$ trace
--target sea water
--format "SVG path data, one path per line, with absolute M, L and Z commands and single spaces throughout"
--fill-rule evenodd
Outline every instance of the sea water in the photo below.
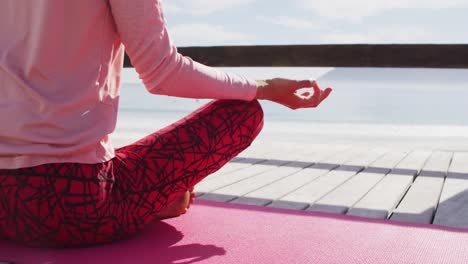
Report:
M 355 68 L 218 68 L 224 71 L 245 75 L 254 78 L 263 79 L 277 76 L 296 79 L 316 79 L 322 88 L 331 87 L 335 90 L 318 108 L 310 109 L 291 110 L 283 106 L 271 102 L 261 101 L 265 114 L 265 128 L 259 140 L 304 143 L 327 143 L 381 145 L 392 146 L 399 145 L 403 146 L 414 145 L 433 148 L 468 150 L 468 70 L 425 69 Z M 116 132 L 113 137 L 118 145 L 126 144 L 167 125 L 181 118 L 209 101 L 205 100 L 186 99 L 154 95 L 147 92 L 133 69 L 125 69 L 120 99 L 120 107 Z M 195 83 L 187 89 L 197 89 Z

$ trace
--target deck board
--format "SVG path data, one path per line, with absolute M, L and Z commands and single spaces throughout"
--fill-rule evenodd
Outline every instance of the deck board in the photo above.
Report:
M 213 193 L 231 194 L 241 196 L 250 192 L 254 191 L 259 188 L 267 185 L 290 175 L 307 167 L 309 167 L 315 164 L 317 159 L 325 154 L 325 152 L 319 151 L 312 153 L 308 153 L 301 157 L 295 160 L 282 165 L 270 172 L 266 173 L 261 173 L 254 176 L 217 190 Z
M 216 179 L 220 175 L 226 174 L 246 168 L 250 167 L 258 163 L 265 162 L 271 157 L 275 157 L 273 153 L 277 153 L 275 149 L 262 147 L 257 144 L 253 145 L 242 152 L 236 157 L 232 160 L 234 161 L 228 163 L 219 170 L 212 174 L 207 176 L 203 181 L 204 182 L 210 181 L 212 179 Z M 197 191 L 199 195 L 205 193 L 201 191 L 203 185 L 197 186 L 199 188 Z M 252 157 L 256 159 L 254 161 Z
M 348 156 L 344 156 L 338 157 L 344 159 L 339 162 L 343 164 L 328 173 L 316 172 L 322 174 L 309 183 L 287 195 L 281 198 L 279 202 L 274 201 L 272 207 L 280 207 L 286 205 L 288 208 L 287 202 L 294 203 L 303 203 L 312 204 L 363 169 L 370 163 L 375 160 L 380 156 L 383 155 L 386 150 L 380 149 L 371 150 L 353 149 L 348 152 Z M 330 163 L 337 163 L 336 160 Z
M 424 223 L 428 224 L 432 223 L 435 210 L 437 206 L 444 182 L 452 157 L 452 153 L 438 151 L 433 153 L 425 165 L 420 174 L 416 179 L 398 206 L 394 211 L 390 219 L 400 221 L 418 223 Z
M 392 151 L 377 160 L 362 172 L 361 172 L 319 200 L 307 210 L 337 213 L 342 214 L 348 211 L 350 207 L 357 202 L 364 196 L 387 174 L 405 157 L 409 154 L 405 151 Z
M 293 186 L 292 190 L 286 194 L 281 194 L 281 196 L 267 205 L 268 207 L 291 209 L 302 210 L 309 206 L 309 195 L 311 192 L 307 189 L 313 187 L 313 182 L 318 178 L 328 173 L 332 170 L 338 167 L 351 159 L 355 156 L 368 150 L 367 148 L 350 148 L 329 157 L 311 167 L 305 169 L 294 175 L 294 178 L 298 179 L 298 186 Z M 303 181 L 304 185 L 300 185 Z M 268 198 L 269 201 L 273 199 Z
M 230 173 L 219 174 L 209 178 L 203 180 L 203 181 L 196 185 L 195 190 L 197 192 L 211 192 L 247 178 L 272 170 L 277 167 L 289 163 L 286 161 L 266 160 L 266 161 L 250 166 L 246 168 L 234 171 Z
M 439 225 L 463 228 L 468 228 L 468 153 L 455 153 L 444 184 L 438 207 L 436 211 L 433 223 Z
M 217 190 L 222 188 L 261 174 L 271 171 L 277 168 L 302 158 L 305 155 L 310 153 L 310 150 L 304 149 L 291 148 L 284 151 L 286 152 L 276 152 L 267 156 L 268 160 L 256 163 L 248 167 L 228 173 L 219 172 L 215 175 L 205 179 L 195 186 L 195 192 L 208 193 L 212 193 Z M 205 199 L 209 199 L 213 195 L 206 194 L 202 196 Z M 290 160 L 276 158 L 285 158 L 286 154 L 287 152 L 287 158 Z M 218 202 L 220 197 L 215 197 Z
M 218 193 L 228 192 L 235 193 L 240 197 L 231 202 L 238 203 L 260 205 L 265 205 L 269 203 L 273 200 L 305 184 L 305 182 L 315 179 L 306 173 L 302 173 L 306 167 L 307 168 L 324 161 L 331 156 L 343 151 L 343 148 L 327 148 L 302 158 L 300 162 L 296 166 L 288 167 L 284 166 L 276 169 L 267 175 L 263 174 L 256 177 L 259 184 L 256 184 L 249 181 L 240 183 L 239 186 L 232 185 L 228 190 L 218 190 Z M 249 198 L 261 198 L 259 199 L 251 199 Z M 260 189 L 258 185 L 262 185 Z
M 387 218 L 402 198 L 412 183 L 414 178 L 419 172 L 424 165 L 427 159 L 430 155 L 432 151 L 414 151 L 406 157 L 386 176 L 370 191 L 359 201 L 354 206 L 348 210 L 347 214 L 352 215 L 373 218 Z
M 233 161 L 228 163 L 219 170 L 207 177 L 201 182 L 195 186 L 195 191 L 199 194 L 203 194 L 223 187 L 224 186 L 243 179 L 245 177 L 259 173 L 267 169 L 287 163 L 289 161 L 276 159 L 285 156 L 279 151 L 282 147 L 287 148 L 289 147 L 280 144 L 272 145 L 268 148 L 262 148 L 257 144 L 248 148 L 241 153 Z M 230 175 L 236 171 L 236 176 L 232 176 Z M 255 167 L 255 165 L 260 164 L 264 166 Z M 291 149 L 290 145 L 289 149 Z
M 455 150 L 407 149 L 402 146 L 386 148 L 371 148 L 367 145 L 328 145 L 324 144 L 310 145 L 272 144 L 253 145 L 218 171 L 198 184 L 195 189 L 199 199 L 299 210 L 318 211 L 374 218 L 387 218 L 391 220 L 441 225 L 455 227 L 468 228 L 468 153 Z

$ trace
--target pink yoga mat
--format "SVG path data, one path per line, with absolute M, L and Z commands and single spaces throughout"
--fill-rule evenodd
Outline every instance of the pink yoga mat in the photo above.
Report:
M 316 264 L 329 263 L 363 264 L 392 263 L 468 263 L 468 231 L 422 225 L 401 224 L 396 222 L 370 220 L 361 218 L 310 212 L 302 212 L 197 201 L 188 214 L 178 218 L 154 224 L 132 239 L 107 245 L 81 249 L 63 250 L 50 250 L 25 248 L 10 242 L 0 242 L 0 261 L 9 261 L 19 264 L 39 263 L 43 264 L 126 263 L 217 263 L 312 263 Z

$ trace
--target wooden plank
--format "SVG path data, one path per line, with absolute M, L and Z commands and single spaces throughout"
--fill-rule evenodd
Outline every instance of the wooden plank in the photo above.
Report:
M 263 158 L 252 159 L 250 158 L 234 158 L 237 160 L 234 162 L 230 162 L 226 164 L 220 169 L 212 174 L 207 176 L 202 182 L 207 182 L 219 176 L 219 175 L 223 175 L 228 174 L 233 172 L 251 167 L 256 164 L 264 162 L 265 162 L 269 159 Z
M 444 184 L 438 207 L 436 211 L 433 223 L 439 225 L 463 228 L 468 228 L 468 153 L 455 153 Z
M 299 151 L 288 152 L 286 148 L 285 152 L 276 152 L 269 157 L 283 157 L 286 155 L 283 153 L 288 153 L 288 160 L 273 159 L 258 163 L 252 166 L 226 174 L 218 174 L 214 177 L 210 177 L 205 179 L 199 183 L 195 187 L 195 192 L 199 192 L 208 193 L 248 178 L 274 169 L 278 167 L 289 163 L 300 158 L 309 151 L 305 149 Z M 207 199 L 209 196 L 204 195 Z
M 315 161 L 312 163 L 302 162 L 295 170 L 289 171 L 281 167 L 276 170 L 276 173 L 284 175 L 280 179 L 258 189 L 248 193 L 232 201 L 232 202 L 244 204 L 264 206 L 304 185 L 313 180 L 321 174 L 329 170 L 320 171 L 315 169 L 312 173 L 310 170 L 304 170 L 304 168 L 309 167 L 307 164 L 313 165 L 313 163 L 322 162 L 335 155 L 339 152 L 343 152 L 343 147 L 328 147 L 321 150 L 301 159 L 302 160 L 308 160 Z M 270 178 L 270 173 L 264 176 Z
M 316 174 L 322 174 L 312 181 L 298 189 L 281 198 L 280 201 L 274 201 L 271 206 L 274 207 L 291 208 L 306 204 L 311 204 L 318 200 L 341 184 L 346 181 L 382 155 L 385 151 L 381 149 L 374 150 L 352 149 L 346 153 L 347 155 L 339 157 L 331 157 L 330 164 L 343 162 L 344 163 L 334 170 L 327 173 L 317 172 L 313 172 Z M 340 158 L 342 160 L 337 160 L 336 158 Z
M 261 163 L 254 167 L 244 171 L 245 172 L 239 172 L 234 175 L 229 175 L 222 180 L 222 186 L 216 189 L 211 190 L 209 193 L 205 193 L 201 198 L 203 199 L 212 200 L 220 202 L 227 202 L 232 200 L 243 194 L 247 193 L 278 179 L 284 177 L 284 173 L 288 174 L 306 167 L 313 165 L 315 161 L 308 162 L 298 161 L 296 160 L 312 160 L 317 156 L 316 153 L 321 153 L 320 149 L 314 148 L 316 152 L 309 153 L 307 148 L 305 148 L 301 151 L 297 151 L 290 155 L 289 158 L 297 161 L 276 160 L 271 160 L 267 161 L 278 166 L 276 167 L 270 165 L 259 172 L 253 170 L 259 167 L 263 167 Z M 263 200 L 255 199 L 255 203 L 263 202 Z M 215 184 L 219 183 L 219 179 L 216 179 Z M 213 185 L 213 182 L 207 183 Z
M 217 174 L 213 177 L 207 178 L 202 181 L 195 186 L 195 192 L 202 192 L 207 193 L 244 179 L 273 169 L 278 166 L 288 163 L 287 161 L 280 163 L 276 161 L 268 161 L 259 163 L 254 166 L 250 166 L 230 173 L 222 174 Z
M 279 158 L 285 158 L 284 150 L 294 153 L 302 151 L 297 149 L 300 147 L 287 144 L 271 144 L 267 147 L 258 145 L 253 148 L 249 148 L 243 152 L 243 156 L 239 156 L 234 158 L 230 163 L 228 163 L 216 172 L 208 176 L 200 183 L 194 188 L 199 194 L 203 193 L 203 189 L 205 185 L 209 185 L 211 180 L 215 180 L 221 175 L 229 174 L 233 172 L 251 167 L 256 164 L 260 164 L 266 162 L 268 159 L 270 164 L 283 164 L 290 161 Z
M 278 153 L 282 153 L 282 150 L 286 149 L 290 151 L 294 151 L 302 148 L 303 147 L 299 145 L 295 145 L 284 143 L 278 143 L 276 142 L 267 144 L 263 142 L 257 142 L 255 141 L 252 145 L 239 154 L 238 157 L 260 157 L 264 158 L 265 156 L 272 155 L 276 157 Z
M 313 211 L 318 211 L 344 214 L 352 205 L 356 203 L 364 196 L 387 174 L 405 157 L 410 153 L 406 151 L 392 151 L 382 157 L 373 163 L 362 172 L 358 174 L 313 204 L 308 210 Z
M 261 163 L 269 159 L 265 157 L 269 150 L 263 147 L 258 144 L 254 143 L 249 147 L 242 152 L 236 157 L 226 164 L 219 170 L 207 176 L 203 181 L 205 182 L 222 174 L 226 174 L 242 169 L 252 166 L 257 163 Z M 203 192 L 197 192 L 197 197 L 198 197 L 204 194 Z M 255 159 L 255 160 L 251 158 L 253 157 L 259 157 Z M 250 157 L 248 160 L 247 157 Z
M 363 148 L 350 148 L 333 155 L 318 163 L 313 166 L 302 170 L 298 173 L 296 177 L 302 178 L 306 178 L 308 182 L 312 181 L 316 178 L 323 174 L 327 173 L 332 169 L 339 167 L 343 163 L 358 154 L 368 150 Z M 290 200 L 277 201 L 273 201 L 271 204 L 271 199 L 259 199 L 249 196 L 251 197 L 242 197 L 234 201 L 241 204 L 256 205 L 267 205 L 273 207 L 281 208 L 298 209 L 303 209 L 308 206 L 308 203 L 303 202 L 300 197 L 295 201 L 293 196 Z
M 252 146 L 248 148 L 239 154 L 238 157 L 242 158 L 243 157 L 258 157 L 262 156 L 267 153 L 268 153 L 268 151 L 265 147 L 256 145 L 257 146 Z
M 182 54 L 204 64 L 212 66 L 251 67 L 390 67 L 443 68 L 468 68 L 468 45 L 464 44 L 339 44 L 335 45 L 287 45 L 265 46 L 226 46 L 204 47 L 181 47 L 177 50 Z M 126 55 L 123 67 L 132 67 L 130 60 Z
M 363 198 L 350 208 L 346 214 L 374 218 L 387 218 L 392 211 L 396 206 L 404 195 L 412 183 L 414 178 L 419 172 L 432 152 L 428 151 L 416 151 L 411 153 L 400 162 L 391 173 L 386 176 L 367 193 Z
M 264 186 L 279 180 L 289 175 L 301 170 L 302 168 L 287 167 L 283 166 L 273 170 L 262 173 L 235 183 L 231 185 L 225 187 L 214 191 L 213 193 L 218 194 L 231 195 L 239 198 L 233 201 L 236 203 L 242 203 L 247 197 L 247 199 L 251 197 L 256 198 L 260 198 L 249 195 L 245 195 L 259 189 Z M 310 166 L 314 163 L 310 163 L 305 166 Z
M 420 174 L 416 179 L 398 206 L 394 211 L 390 219 L 398 221 L 429 224 L 432 223 L 435 210 L 437 206 L 444 182 L 445 177 L 451 161 L 453 153 L 437 151 L 432 154 Z
M 227 164 L 224 166 L 218 171 L 205 178 L 205 182 L 206 180 L 212 177 L 215 177 L 219 175 L 226 174 L 240 170 L 246 168 L 250 167 L 258 163 L 261 163 L 267 161 L 267 159 L 260 159 L 253 163 L 247 159 L 243 159 L 247 162 L 243 163 L 236 163 L 232 162 Z

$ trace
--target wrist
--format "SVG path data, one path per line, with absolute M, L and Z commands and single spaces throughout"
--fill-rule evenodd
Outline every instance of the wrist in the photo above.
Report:
M 258 80 L 256 81 L 257 85 L 257 89 L 255 99 L 264 99 L 264 90 L 267 84 L 264 80 Z

